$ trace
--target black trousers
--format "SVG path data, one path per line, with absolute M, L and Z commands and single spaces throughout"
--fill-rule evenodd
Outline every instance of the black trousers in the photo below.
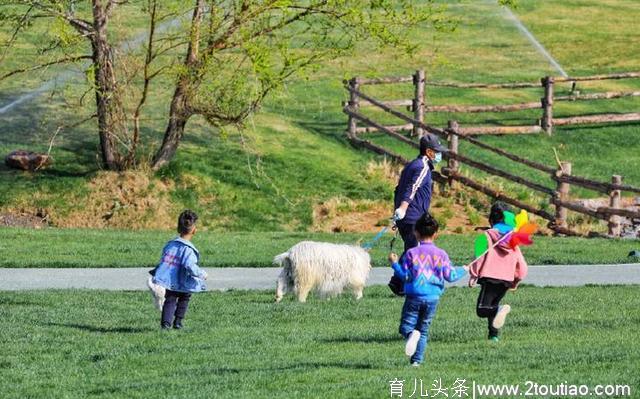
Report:
M 396 223 L 398 231 L 402 238 L 404 243 L 404 251 L 400 257 L 402 260 L 408 250 L 415 247 L 419 244 L 414 232 L 415 228 L 415 224 L 410 224 L 400 221 Z M 401 296 L 404 295 L 404 282 L 402 281 L 394 275 L 391 279 L 388 285 L 394 294 Z
M 477 302 L 476 312 L 479 317 L 488 319 L 489 338 L 498 336 L 498 330 L 492 326 L 493 321 L 498 311 L 500 301 L 502 300 L 509 288 L 509 282 L 498 280 L 481 278 L 477 281 L 481 286 L 481 290 Z
M 166 290 L 165 299 L 162 312 L 161 326 L 166 328 L 172 325 L 180 324 L 184 318 L 187 311 L 188 306 L 192 293 L 175 292 L 177 291 Z

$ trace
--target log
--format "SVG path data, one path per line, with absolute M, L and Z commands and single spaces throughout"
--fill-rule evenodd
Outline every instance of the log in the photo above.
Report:
M 551 135 L 554 123 L 553 116 L 554 88 L 554 78 L 548 76 L 540 80 L 544 88 L 544 96 L 541 100 L 542 108 L 543 110 L 541 122 L 542 129 L 549 135 Z
M 556 219 L 554 224 L 559 227 L 564 228 L 568 228 L 567 219 L 567 208 L 561 207 L 563 206 L 556 205 Z M 555 196 L 563 201 L 567 201 L 569 198 L 570 185 L 564 182 L 558 181 Z M 572 164 L 568 162 L 561 162 L 560 168 L 557 172 L 557 176 L 570 176 L 572 172 Z
M 621 225 L 620 216 L 615 214 L 611 214 L 609 219 L 608 228 L 608 232 L 610 236 L 617 237 L 621 236 Z M 613 190 L 610 194 L 610 208 L 618 210 L 622 209 L 621 208 L 621 190 Z M 622 184 L 622 176 L 618 175 L 612 175 L 612 184 Z
M 503 112 L 533 109 L 537 109 L 541 108 L 540 102 L 531 102 L 527 103 L 524 103 L 501 105 L 473 106 L 465 105 L 426 106 L 426 112 L 455 112 L 468 113 L 491 112 Z
M 415 148 L 419 148 L 419 144 L 401 134 L 394 132 L 366 117 L 354 111 L 348 107 L 344 107 L 343 112 L 344 112 L 351 117 L 361 121 L 373 127 L 386 134 L 414 147 Z
M 424 70 L 418 70 L 414 75 L 414 80 L 413 82 L 415 87 L 413 103 L 412 106 L 414 114 L 414 119 L 422 123 L 424 122 L 425 102 L 425 74 Z M 423 129 L 418 125 L 414 124 L 413 131 L 413 135 L 418 137 L 422 137 L 423 133 Z
M 427 86 L 441 87 L 464 88 L 484 88 L 488 89 L 521 88 L 535 88 L 540 87 L 540 84 L 536 82 L 528 83 L 530 82 L 514 83 L 497 83 L 493 84 L 481 83 L 462 83 L 452 82 L 430 81 L 426 81 Z
M 587 100 L 608 99 L 612 99 L 626 97 L 631 97 L 640 96 L 640 91 L 636 91 L 628 92 L 619 91 L 617 92 L 610 92 L 592 93 L 572 95 L 564 96 L 560 96 L 554 97 L 554 101 L 574 101 Z
M 357 133 L 357 121 L 351 117 L 350 117 L 348 121 L 348 137 L 355 137 Z M 349 91 L 350 95 L 349 103 L 349 107 L 357 110 L 359 106 L 359 96 L 355 95 L 354 91 Z M 357 91 L 359 87 L 359 78 L 355 77 L 348 81 L 348 86 L 352 88 Z
M 442 170 L 446 177 L 447 176 L 460 182 L 497 200 L 505 202 L 537 215 L 547 220 L 552 221 L 554 220 L 554 216 L 543 210 L 535 208 L 518 200 L 508 197 L 500 192 L 496 191 L 458 173 L 450 171 L 447 167 Z
M 458 155 L 459 139 L 458 135 L 449 133 L 448 138 L 448 169 L 457 174 L 459 166 L 455 156 L 457 153 Z M 449 120 L 448 123 L 448 131 L 458 131 L 458 122 Z M 449 178 L 448 182 L 451 189 L 455 189 L 456 187 L 454 179 Z
M 599 123 L 624 122 L 635 121 L 640 121 L 640 113 L 627 113 L 623 114 L 601 114 L 597 115 L 581 116 L 562 118 L 553 118 L 553 124 L 562 126 L 563 125 L 588 124 Z
M 542 132 L 541 126 L 537 125 L 532 125 L 530 126 L 488 126 L 466 127 L 458 128 L 458 132 L 465 136 L 472 135 L 495 135 L 518 134 L 533 134 Z
M 637 193 L 640 193 L 640 188 L 624 184 L 615 184 L 600 182 L 576 176 L 558 176 L 554 175 L 553 177 L 555 180 L 564 182 L 601 192 L 607 194 L 614 190 L 619 190 Z
M 411 107 L 412 110 L 413 108 L 413 100 L 401 99 L 399 100 L 394 100 L 380 101 L 381 103 L 386 105 L 390 107 L 400 107 L 404 106 Z M 376 105 L 370 103 L 367 101 L 364 102 L 366 103 L 360 104 L 360 107 L 371 107 Z M 348 106 L 350 102 L 343 102 L 343 106 Z
M 582 205 L 578 204 L 568 201 L 562 200 L 556 197 L 551 197 L 550 202 L 557 206 L 563 207 L 573 211 L 587 215 L 599 219 L 607 221 L 609 217 L 606 213 L 596 211 Z
M 398 83 L 413 82 L 413 76 L 404 76 L 402 77 L 392 77 L 370 78 L 360 78 L 359 84 L 363 85 L 389 84 Z M 347 83 L 349 81 L 343 81 L 343 83 Z
M 360 139 L 356 137 L 348 137 L 349 141 L 355 146 L 361 148 L 365 148 L 374 152 L 380 155 L 384 155 L 390 157 L 394 162 L 403 164 L 407 163 L 407 159 L 399 155 L 393 153 L 381 147 L 374 144 L 369 141 Z
M 620 208 L 603 207 L 599 207 L 596 211 L 605 215 L 611 216 L 616 215 L 614 216 L 619 216 L 634 220 L 640 220 L 640 212 L 628 209 Z
M 636 78 L 640 78 L 640 72 L 627 72 L 623 73 L 616 73 L 612 74 L 596 75 L 580 77 L 558 77 L 554 78 L 556 82 L 565 82 L 588 81 L 606 80 L 613 79 L 621 79 Z
M 394 132 L 401 131 L 411 131 L 414 125 L 410 124 L 406 124 L 404 125 L 399 125 L 385 126 L 385 128 Z M 381 131 L 377 128 L 376 128 L 368 126 L 366 127 L 358 127 L 356 130 L 357 133 L 369 133 Z
M 483 163 L 475 161 L 460 154 L 449 153 L 448 156 L 458 161 L 493 175 L 501 177 L 514 182 L 528 187 L 534 190 L 550 195 L 555 195 L 555 191 L 549 188 L 528 180 L 504 171 Z

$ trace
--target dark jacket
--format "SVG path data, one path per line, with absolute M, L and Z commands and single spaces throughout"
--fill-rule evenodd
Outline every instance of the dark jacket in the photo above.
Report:
M 426 156 L 420 156 L 405 166 L 401 174 L 398 185 L 396 187 L 394 197 L 394 205 L 397 209 L 404 200 L 409 203 L 405 218 L 400 222 L 407 224 L 414 224 L 424 213 L 428 212 L 430 206 L 432 191 L 432 172 L 433 166 Z

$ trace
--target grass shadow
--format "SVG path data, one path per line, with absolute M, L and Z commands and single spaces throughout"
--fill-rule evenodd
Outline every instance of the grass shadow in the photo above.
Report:
M 382 344 L 401 341 L 403 339 L 398 335 L 391 336 L 350 336 L 327 338 L 320 339 L 317 341 L 324 343 L 328 343 L 332 344 L 337 343 L 377 343 Z
M 48 326 L 63 327 L 71 328 L 95 333 L 115 333 L 134 334 L 154 331 L 157 330 L 149 327 L 144 328 L 128 327 L 102 327 L 83 324 L 69 323 L 47 323 Z

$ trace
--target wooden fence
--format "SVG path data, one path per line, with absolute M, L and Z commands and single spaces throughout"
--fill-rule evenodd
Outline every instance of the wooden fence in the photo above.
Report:
M 411 76 L 368 79 L 356 77 L 344 83 L 353 88 L 360 89 L 366 85 L 394 84 L 411 82 L 414 87 L 414 99 L 380 101 L 390 107 L 404 107 L 413 112 L 413 119 L 424 123 L 426 113 L 446 112 L 451 113 L 477 113 L 488 112 L 497 113 L 536 109 L 541 109 L 541 117 L 531 125 L 509 126 L 467 126 L 457 128 L 461 134 L 472 135 L 535 134 L 543 131 L 551 135 L 554 126 L 640 121 L 640 113 L 582 115 L 562 118 L 553 118 L 555 102 L 601 100 L 640 96 L 640 91 L 618 91 L 580 94 L 574 90 L 577 82 L 608 80 L 633 79 L 640 78 L 640 72 L 634 72 L 578 77 L 543 77 L 540 82 L 500 83 L 489 84 L 481 83 L 464 83 L 426 81 L 424 70 L 419 70 Z M 427 105 L 426 100 L 428 86 L 467 89 L 508 89 L 539 88 L 543 90 L 541 101 L 499 105 Z M 570 82 L 573 88 L 570 95 L 558 96 L 554 94 L 555 83 Z M 421 128 L 413 124 L 402 124 L 386 127 L 393 131 L 412 130 L 414 135 L 420 135 Z M 351 133 L 378 131 L 370 126 L 358 127 L 356 122 L 350 128 Z M 351 105 L 355 108 L 373 106 L 368 101 L 356 102 Z
M 449 163 L 440 173 L 434 172 L 434 180 L 454 186 L 459 183 L 481 192 L 492 198 L 500 200 L 518 207 L 547 220 L 549 228 L 559 234 L 568 235 L 583 235 L 569 228 L 567 221 L 567 211 L 572 211 L 608 222 L 608 236 L 616 237 L 621 235 L 622 218 L 628 218 L 635 222 L 640 222 L 640 211 L 621 208 L 621 192 L 640 193 L 640 188 L 624 184 L 622 176 L 616 175 L 612 176 L 611 182 L 601 182 L 573 175 L 571 164 L 563 162 L 556 168 L 529 160 L 482 142 L 463 131 L 455 121 L 450 121 L 446 129 L 440 129 L 428 125 L 419 119 L 420 107 L 413 107 L 416 114 L 412 117 L 392 108 L 394 104 L 376 99 L 362 92 L 358 79 L 353 79 L 346 85 L 350 98 L 342 110 L 349 116 L 348 138 L 353 144 L 387 156 L 398 162 L 407 162 L 403 157 L 360 137 L 365 130 L 358 128 L 357 123 L 363 124 L 369 129 L 381 132 L 413 147 L 419 148 L 416 140 L 398 132 L 400 126 L 405 127 L 409 126 L 419 135 L 425 132 L 434 134 L 448 141 L 449 152 L 442 155 Z M 461 174 L 459 170 L 459 164 L 464 164 L 472 168 L 526 187 L 549 198 L 549 206 L 555 208 L 554 212 L 528 204 Z M 472 145 L 494 153 L 533 170 L 546 174 L 556 188 L 550 188 L 513 173 L 463 155 L 459 150 L 459 140 L 464 140 Z M 572 185 L 606 194 L 610 197 L 609 206 L 592 209 L 570 199 L 570 189 Z M 389 115 L 398 118 L 403 124 L 394 126 L 385 126 L 360 112 L 359 107 L 360 102 L 365 102 Z M 589 235 L 598 235 L 592 231 Z M 379 78 L 376 82 L 383 83 Z

